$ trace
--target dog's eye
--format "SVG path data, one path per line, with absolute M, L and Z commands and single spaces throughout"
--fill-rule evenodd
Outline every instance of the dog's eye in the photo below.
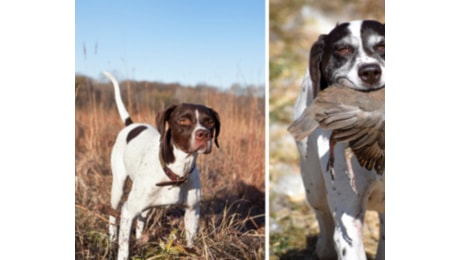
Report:
M 352 47 L 348 46 L 340 46 L 335 49 L 335 51 L 336 53 L 342 56 L 344 56 L 352 54 L 354 50 L 353 49 Z
M 178 124 L 182 126 L 190 126 L 192 123 L 190 119 L 188 118 L 181 118 L 178 120 Z
M 385 53 L 385 44 L 383 43 L 379 43 L 381 44 L 377 44 L 374 48 L 375 51 L 379 53 Z
M 215 125 L 214 121 L 210 118 L 205 118 L 203 121 L 203 123 L 206 127 L 211 128 Z

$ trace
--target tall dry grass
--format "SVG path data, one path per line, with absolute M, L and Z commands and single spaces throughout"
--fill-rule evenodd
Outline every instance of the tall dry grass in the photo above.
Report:
M 198 233 L 195 240 L 195 252 L 185 251 L 184 246 L 183 209 L 179 207 L 156 208 L 149 216 L 143 237 L 138 243 L 133 237 L 130 252 L 133 259 L 175 259 L 179 258 L 200 259 L 264 259 L 265 225 L 265 166 L 264 162 L 265 138 L 264 98 L 251 96 L 238 96 L 212 88 L 201 87 L 197 88 L 182 87 L 175 84 L 166 84 L 143 82 L 121 82 L 123 99 L 135 122 L 146 122 L 154 124 L 156 113 L 173 103 L 187 102 L 204 104 L 213 108 L 220 114 L 222 129 L 219 137 L 220 149 L 214 147 L 212 154 L 199 156 L 198 161 L 202 186 L 201 218 Z M 107 218 L 99 209 L 101 205 L 109 205 L 111 184 L 110 155 L 111 149 L 118 131 L 124 127 L 116 111 L 112 85 L 98 83 L 83 77 L 77 77 L 76 81 L 75 150 L 76 161 L 75 174 L 75 243 L 76 259 L 112 259 L 116 251 L 110 247 L 107 234 L 108 225 Z

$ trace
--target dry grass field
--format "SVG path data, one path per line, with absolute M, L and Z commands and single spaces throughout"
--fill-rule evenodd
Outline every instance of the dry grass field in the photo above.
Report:
M 201 172 L 202 194 L 201 210 L 202 214 L 195 242 L 195 253 L 187 252 L 184 247 L 183 210 L 179 207 L 156 208 L 149 217 L 144 233 L 144 237 L 137 243 L 133 237 L 130 250 L 132 259 L 265 259 L 265 116 L 264 97 L 257 97 L 253 95 L 237 95 L 207 87 L 183 87 L 176 84 L 167 84 L 121 81 L 123 99 L 134 121 L 154 124 L 156 113 L 173 103 L 187 102 L 204 104 L 213 108 L 219 113 L 221 120 L 220 149 L 214 147 L 212 154 L 198 156 L 198 166 Z M 123 126 L 116 109 L 113 94 L 113 87 L 108 83 L 101 83 L 76 75 L 75 134 L 75 259 L 112 259 L 115 255 L 108 240 L 108 223 L 107 216 L 100 211 L 102 205 L 109 205 L 111 184 L 110 153 L 117 133 Z

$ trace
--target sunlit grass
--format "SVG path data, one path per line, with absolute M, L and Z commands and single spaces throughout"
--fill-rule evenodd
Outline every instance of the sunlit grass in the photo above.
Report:
M 123 99 L 135 122 L 146 122 L 154 125 L 156 113 L 172 103 L 188 102 L 205 104 L 218 112 L 221 119 L 220 149 L 215 147 L 210 155 L 199 155 L 198 162 L 202 186 L 201 218 L 198 233 L 195 240 L 195 253 L 185 250 L 185 243 L 183 221 L 183 209 L 179 207 L 156 208 L 148 218 L 143 237 L 137 243 L 133 237 L 130 249 L 133 259 L 175 259 L 179 258 L 202 259 L 264 259 L 265 253 L 265 138 L 264 97 L 238 96 L 211 88 L 185 88 L 175 85 L 166 86 L 159 84 L 155 85 L 143 82 L 121 82 Z M 75 143 L 76 162 L 75 175 L 75 245 L 76 259 L 110 259 L 116 251 L 110 248 L 107 235 L 108 226 L 107 217 L 99 210 L 102 205 L 109 205 L 111 184 L 110 154 L 116 135 L 123 125 L 114 105 L 113 90 L 112 86 L 91 81 L 80 77 L 76 100 L 75 126 L 76 130 Z

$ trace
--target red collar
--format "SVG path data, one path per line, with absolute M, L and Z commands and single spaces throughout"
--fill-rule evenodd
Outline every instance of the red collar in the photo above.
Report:
M 188 181 L 188 178 L 192 173 L 195 167 L 195 165 L 193 165 L 193 166 L 189 172 L 183 176 L 182 177 L 174 173 L 170 168 L 166 166 L 162 157 L 161 153 L 160 151 L 159 156 L 160 162 L 164 172 L 171 181 L 168 181 L 157 183 L 156 186 L 166 186 L 170 185 L 175 186 L 179 186 L 184 183 Z

